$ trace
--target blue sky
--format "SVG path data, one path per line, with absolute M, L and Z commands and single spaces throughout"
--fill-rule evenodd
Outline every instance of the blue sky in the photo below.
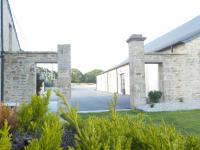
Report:
M 72 67 L 77 68 L 84 72 L 97 68 L 105 70 L 123 61 L 128 55 L 128 48 L 126 40 L 131 34 L 136 33 L 142 34 L 147 37 L 146 43 L 188 21 L 200 14 L 200 1 L 196 0 L 9 0 L 13 11 L 17 30 L 22 49 L 28 51 L 56 51 L 56 44 L 71 44 L 72 60 Z

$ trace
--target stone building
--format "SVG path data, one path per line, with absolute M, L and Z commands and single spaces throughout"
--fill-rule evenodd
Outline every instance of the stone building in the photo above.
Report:
M 129 58 L 127 59 L 119 65 L 105 72 L 97 77 L 97 90 L 121 93 L 130 95 L 130 102 L 132 107 L 145 104 L 148 91 L 153 90 L 159 90 L 163 92 L 162 101 L 175 101 L 179 99 L 183 99 L 185 101 L 200 100 L 200 16 L 197 17 L 160 37 L 145 45 L 144 44 L 145 39 L 142 35 L 134 34 L 127 40 L 129 47 Z
M 21 50 L 17 34 L 10 7 L 8 0 L 1 0 L 0 7 L 1 11 L 0 12 L 0 24 L 1 30 L 0 35 L 1 33 L 0 39 L 1 57 L 0 61 L 1 65 L 0 71 L 1 77 L 0 75 L 1 83 L 0 81 L 1 87 L 1 100 L 5 102 L 12 102 L 29 101 L 31 96 L 36 93 L 36 63 L 58 63 L 58 76 L 57 85 L 67 98 L 70 98 L 71 88 L 71 52 L 69 44 L 58 45 L 58 49 L 57 52 L 43 51 L 39 52 L 27 51 L 23 51 Z

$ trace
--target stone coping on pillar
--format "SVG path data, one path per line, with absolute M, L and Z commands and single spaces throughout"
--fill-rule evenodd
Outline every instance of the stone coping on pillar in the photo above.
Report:
M 126 42 L 128 43 L 134 41 L 143 41 L 147 38 L 145 37 L 143 37 L 142 34 L 132 34 L 127 40 Z

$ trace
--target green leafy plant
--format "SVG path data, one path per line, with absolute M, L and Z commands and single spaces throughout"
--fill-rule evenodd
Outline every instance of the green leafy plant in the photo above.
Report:
M 0 130 L 0 150 L 10 150 L 11 148 L 11 135 L 9 133 L 10 127 L 8 126 L 8 122 L 6 121 L 5 120 L 4 125 Z
M 17 121 L 19 125 L 21 131 L 24 132 L 35 132 L 41 130 L 41 127 L 43 124 L 48 111 L 48 107 L 49 101 L 51 95 L 51 91 L 49 89 L 45 95 L 39 96 L 36 95 L 32 96 L 31 103 L 27 104 L 26 103 L 22 104 L 20 108 L 17 113 Z
M 41 135 L 40 139 L 36 139 L 32 140 L 30 144 L 26 147 L 25 146 L 25 150 L 62 150 L 61 145 L 62 137 L 63 133 L 63 129 L 62 124 L 58 115 L 57 116 L 53 114 L 48 114 L 48 117 L 46 119 L 42 128 L 42 137 Z
M 160 99 L 162 96 L 162 92 L 160 91 L 151 91 L 148 93 L 148 97 L 151 103 L 158 103 Z
M 152 109 L 154 107 L 154 103 L 151 103 L 150 106 Z
M 78 112 L 78 105 L 77 103 L 76 108 L 71 107 L 68 102 L 64 95 L 58 91 L 56 91 L 57 96 L 59 96 L 60 97 L 62 101 L 64 106 L 66 107 L 62 108 L 61 106 L 60 110 L 63 117 L 66 121 L 67 121 L 68 125 L 73 126 L 75 128 L 79 135 L 81 135 L 80 124 L 80 118 L 77 112 Z
M 174 127 L 166 125 L 164 122 L 160 125 L 156 125 L 152 123 L 145 123 L 144 115 L 126 116 L 118 116 L 116 110 L 116 102 L 117 98 L 114 94 L 114 99 L 110 107 L 111 114 L 111 118 L 107 117 L 102 118 L 94 117 L 90 117 L 86 120 L 79 120 L 79 117 L 77 113 L 77 109 L 73 108 L 68 104 L 66 100 L 62 94 L 58 94 L 64 102 L 66 108 L 66 112 L 62 111 L 65 115 L 65 119 L 70 125 L 74 126 L 77 131 L 76 140 L 76 147 L 69 149 L 86 150 L 100 150 L 104 149 L 115 150 L 128 150 L 132 149 L 137 150 L 147 150 L 145 149 L 154 150 L 152 149 L 158 150 L 162 149 L 163 150 L 167 150 L 171 149 L 178 150 L 199 150 L 200 146 L 200 142 L 198 138 L 194 136 L 188 136 L 178 133 Z
M 118 94 L 114 93 L 113 100 L 110 105 L 110 109 L 112 120 L 116 120 L 117 116 L 117 112 L 116 108 L 117 104 L 117 95 Z
M 184 102 L 183 99 L 183 97 L 179 97 L 181 98 L 178 98 L 179 103 L 180 102 Z

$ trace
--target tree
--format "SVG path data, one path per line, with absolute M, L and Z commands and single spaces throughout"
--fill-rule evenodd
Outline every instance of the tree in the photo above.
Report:
M 36 67 L 36 71 L 38 75 L 38 79 L 39 77 L 41 81 L 41 78 L 44 82 L 45 87 L 51 87 L 55 86 L 53 84 L 53 80 L 57 79 L 58 77 L 58 73 L 56 71 L 50 70 L 47 68 L 40 67 Z
M 104 72 L 102 71 L 104 70 L 95 69 L 91 71 L 86 73 L 84 76 L 84 82 L 87 83 L 96 83 L 96 76 Z
M 83 82 L 83 75 L 81 71 L 77 69 L 73 68 L 72 71 L 72 78 L 71 82 L 74 83 L 79 83 Z

